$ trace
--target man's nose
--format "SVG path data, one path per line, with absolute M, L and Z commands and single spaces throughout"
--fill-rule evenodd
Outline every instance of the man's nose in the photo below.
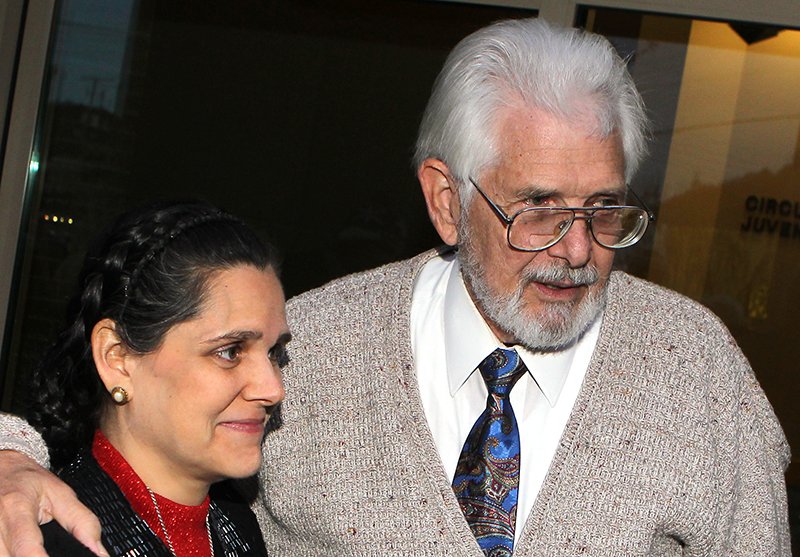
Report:
M 566 260 L 571 268 L 579 268 L 584 266 L 590 261 L 594 242 L 592 235 L 588 218 L 577 214 L 566 234 L 557 243 L 546 250 L 550 256 Z

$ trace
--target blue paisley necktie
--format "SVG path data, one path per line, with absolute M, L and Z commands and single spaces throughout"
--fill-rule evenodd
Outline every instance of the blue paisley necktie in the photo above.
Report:
M 515 383 L 527 370 L 516 351 L 498 348 L 478 366 L 489 391 L 486 408 L 471 429 L 461 453 L 453 481 L 453 489 L 468 523 L 480 546 L 487 557 L 503 557 L 512 555 L 513 548 L 520 465 L 520 441 L 517 423 L 508 397 Z

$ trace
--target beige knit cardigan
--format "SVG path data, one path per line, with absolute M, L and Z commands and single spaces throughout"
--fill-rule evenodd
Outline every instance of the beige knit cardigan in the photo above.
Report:
M 790 556 L 784 473 L 790 455 L 783 432 L 746 359 L 718 318 L 688 298 L 620 272 L 613 272 L 600 336 L 580 393 L 543 486 L 514 552 L 518 556 Z M 415 379 L 409 334 L 410 299 L 414 276 L 434 251 L 415 258 L 343 278 L 290 300 L 288 307 L 293 339 L 290 345 L 291 364 L 285 370 L 287 397 L 282 409 L 280 426 L 266 437 L 259 498 L 254 505 L 271 556 L 483 556 L 459 510 L 427 426 Z M 40 445 L 20 439 L 20 423 L 0 420 L 0 445 L 20 447 L 44 460 Z

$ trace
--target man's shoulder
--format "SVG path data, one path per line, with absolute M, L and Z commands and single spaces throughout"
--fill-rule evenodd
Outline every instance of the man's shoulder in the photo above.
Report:
M 414 278 L 427 261 L 437 256 L 440 250 L 430 250 L 409 259 L 388 263 L 376 268 L 347 275 L 333 280 L 321 286 L 295 296 L 287 301 L 287 310 L 290 316 L 308 312 L 315 313 L 353 304 L 367 304 L 383 300 L 387 297 L 406 299 L 409 303 Z
M 727 327 L 716 314 L 699 302 L 673 290 L 623 272 L 615 271 L 612 275 L 609 286 L 608 301 L 604 320 L 609 321 L 615 332 L 639 337 L 644 334 L 657 335 L 666 341 L 696 343 L 701 342 L 706 345 L 713 344 L 725 347 L 735 343 Z
M 621 271 L 613 271 L 609 285 L 609 303 L 610 307 L 621 306 L 627 311 L 638 311 L 652 315 L 659 314 L 662 318 L 664 312 L 691 319 L 699 317 L 709 318 L 715 321 L 720 321 L 713 312 L 697 301 L 685 295 L 642 278 L 631 275 Z

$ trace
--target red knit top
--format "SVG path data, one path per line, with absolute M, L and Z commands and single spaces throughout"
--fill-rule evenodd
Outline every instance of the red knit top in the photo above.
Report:
M 92 455 L 101 467 L 119 487 L 134 510 L 148 525 L 164 543 L 168 547 L 167 537 L 163 531 L 151 497 L 144 483 L 119 452 L 114 448 L 106 437 L 98 429 L 93 438 Z M 212 553 L 206 523 L 209 506 L 208 495 L 199 506 L 188 506 L 176 503 L 155 493 L 155 497 L 177 557 L 211 557 Z

